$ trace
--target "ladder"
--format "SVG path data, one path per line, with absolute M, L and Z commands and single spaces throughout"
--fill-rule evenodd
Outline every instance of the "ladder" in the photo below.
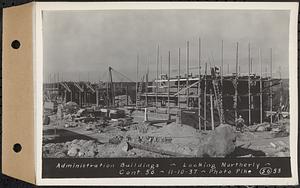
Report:
M 220 125 L 221 124 L 225 123 L 224 118 L 223 102 L 222 97 L 222 93 L 220 92 L 219 85 L 220 83 L 219 79 L 216 74 L 215 69 L 216 68 L 212 68 L 212 81 L 214 92 L 215 98 L 217 102 L 217 108 L 219 116 L 220 121 Z
M 144 77 L 143 75 L 141 82 L 138 82 L 138 87 L 137 100 L 136 103 L 138 107 L 140 105 L 140 101 L 143 87 Z

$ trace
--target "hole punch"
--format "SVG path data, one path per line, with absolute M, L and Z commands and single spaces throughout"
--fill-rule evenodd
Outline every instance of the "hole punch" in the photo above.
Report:
M 21 44 L 18 40 L 14 40 L 11 44 L 11 46 L 13 49 L 17 49 L 20 48 Z
M 19 153 L 22 149 L 22 148 L 21 144 L 17 143 L 15 144 L 14 144 L 13 148 L 14 152 Z

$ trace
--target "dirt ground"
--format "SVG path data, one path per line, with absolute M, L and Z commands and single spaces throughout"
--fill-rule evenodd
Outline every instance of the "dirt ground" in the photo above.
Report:
M 116 126 L 116 123 L 111 122 L 106 126 L 99 129 L 94 128 L 92 124 L 80 123 L 75 127 L 65 127 L 66 121 L 59 123 L 53 115 L 49 125 L 44 125 L 43 130 L 43 157 L 53 157 L 57 158 L 76 157 L 88 157 L 92 158 L 111 157 L 172 157 L 173 153 L 181 154 L 185 156 L 195 157 L 202 142 L 207 138 L 209 131 L 199 131 L 189 126 L 183 125 L 173 122 L 168 124 L 164 123 L 160 123 L 153 125 L 143 123 L 144 117 L 144 112 L 135 112 L 131 115 L 133 116 L 132 125 L 124 127 Z M 253 156 L 266 157 L 276 156 L 281 157 L 289 156 L 289 136 L 274 137 L 271 131 L 252 132 L 248 131 L 241 132 L 235 131 L 236 135 L 235 151 L 231 153 L 229 157 L 249 157 Z M 155 151 L 147 151 L 143 149 L 132 148 L 128 149 L 128 142 L 138 142 L 148 148 L 154 148 Z M 148 116 L 150 121 L 152 120 L 167 119 L 166 114 L 161 114 L 149 113 Z M 284 125 L 289 129 L 289 122 L 286 120 Z M 170 152 L 170 154 L 155 152 L 162 151 Z

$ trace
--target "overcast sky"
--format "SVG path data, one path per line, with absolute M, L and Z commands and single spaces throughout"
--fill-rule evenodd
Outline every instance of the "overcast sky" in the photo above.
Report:
M 224 40 L 224 71 L 226 75 L 228 64 L 231 73 L 235 70 L 235 60 L 236 42 L 239 42 L 239 59 L 242 72 L 248 72 L 248 43 L 251 42 L 251 55 L 253 59 L 253 71 L 259 72 L 260 68 L 258 61 L 258 48 L 261 48 L 264 72 L 270 70 L 270 48 L 273 48 L 273 69 L 274 75 L 278 75 L 278 69 L 280 65 L 283 77 L 288 77 L 288 59 L 289 11 L 239 10 L 110 10 L 103 11 L 43 11 L 44 74 L 45 81 L 49 80 L 49 74 L 59 73 L 64 80 L 86 80 L 95 81 L 108 79 L 108 67 L 110 66 L 122 73 L 132 80 L 136 80 L 136 70 L 137 54 L 139 54 L 140 64 L 140 75 L 146 72 L 148 63 L 152 79 L 156 74 L 156 63 L 157 45 L 159 44 L 163 62 L 163 72 L 167 74 L 167 65 L 168 51 L 171 51 L 171 60 L 172 76 L 176 76 L 178 64 L 178 48 L 181 48 L 181 72 L 185 72 L 186 60 L 186 41 L 190 41 L 190 67 L 198 66 L 198 38 L 201 37 L 202 45 L 202 62 L 214 65 L 220 65 L 221 53 L 221 41 Z M 118 81 L 127 80 L 123 77 L 114 73 L 113 78 Z M 191 69 L 196 73 L 197 69 Z

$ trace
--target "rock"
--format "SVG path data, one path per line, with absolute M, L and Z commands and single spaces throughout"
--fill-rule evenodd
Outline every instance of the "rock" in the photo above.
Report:
M 127 152 L 132 149 L 134 148 L 127 143 L 128 142 L 123 142 L 121 145 L 122 152 L 123 151 Z
M 66 156 L 66 154 L 62 152 L 58 152 L 54 154 L 54 157 L 59 158 L 65 158 Z
M 284 152 L 278 152 L 274 154 L 276 155 L 274 156 L 279 157 L 287 157 L 289 155 Z
M 74 140 L 70 143 L 74 144 L 78 142 L 78 140 L 76 139 Z
M 88 151 L 84 153 L 84 157 L 90 158 L 94 158 L 95 156 L 95 152 L 92 150 L 88 150 Z
M 284 137 L 289 136 L 289 132 L 287 131 L 285 127 L 280 127 L 276 128 L 273 128 L 271 132 L 271 136 L 274 137 Z
M 71 157 L 75 157 L 78 153 L 80 151 L 80 147 L 78 145 L 74 145 L 68 150 L 67 155 Z
M 82 146 L 83 148 L 87 148 L 94 144 L 94 141 L 92 140 L 88 140 L 90 141 L 86 141 Z
M 120 144 L 123 138 L 123 136 L 118 136 L 120 135 L 114 137 L 109 139 L 109 143 L 114 144 Z
M 71 146 L 72 144 L 73 143 L 69 141 L 65 143 L 65 145 L 67 148 L 68 150 Z
M 269 123 L 265 122 L 264 123 L 252 125 L 246 128 L 251 132 L 253 132 L 258 131 L 256 132 L 270 131 L 271 129 L 271 125 Z
M 261 132 L 265 131 L 265 127 L 263 126 L 259 126 L 256 130 L 257 132 Z
M 198 158 L 199 157 L 224 157 L 228 155 L 234 151 L 235 149 L 236 134 L 235 134 L 234 130 L 231 125 L 225 124 L 224 124 L 219 126 L 213 131 L 209 134 L 207 140 L 202 143 L 197 153 Z
M 83 151 L 79 151 L 78 153 L 78 157 L 84 157 L 85 153 Z
M 46 115 L 45 115 L 43 119 L 43 125 L 49 125 L 50 123 L 50 117 Z
M 77 144 L 81 146 L 84 145 L 85 142 L 88 142 L 85 140 L 79 140 L 79 142 Z

